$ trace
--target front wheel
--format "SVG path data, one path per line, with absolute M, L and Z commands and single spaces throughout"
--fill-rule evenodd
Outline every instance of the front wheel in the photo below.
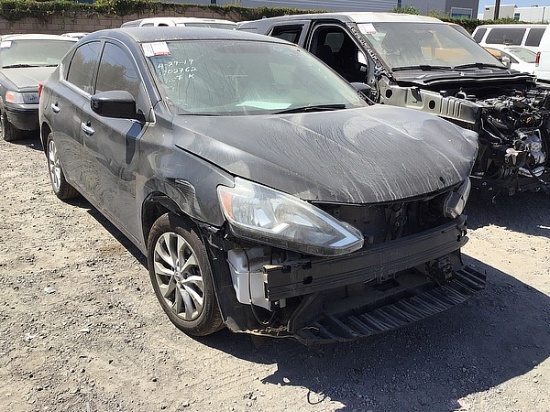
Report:
M 62 200 L 68 200 L 78 196 L 77 190 L 66 181 L 59 157 L 57 147 L 50 134 L 47 140 L 46 153 L 48 165 L 48 170 L 53 191 L 58 198 Z
M 197 336 L 205 336 L 215 332 L 221 328 L 223 324 L 213 286 L 211 269 L 206 250 L 204 245 L 193 228 L 182 218 L 174 214 L 166 213 L 155 222 L 150 232 L 148 244 L 148 264 L 151 281 L 156 295 L 163 309 L 173 324 L 187 334 Z

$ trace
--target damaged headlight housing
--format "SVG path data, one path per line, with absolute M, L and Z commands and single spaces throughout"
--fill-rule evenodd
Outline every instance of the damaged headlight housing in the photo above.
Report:
M 275 190 L 240 178 L 235 178 L 235 187 L 218 186 L 218 193 L 222 210 L 235 236 L 272 245 L 278 247 L 318 256 L 334 256 L 347 254 L 359 249 L 363 246 L 364 239 L 362 233 L 356 228 L 345 222 L 340 221 L 318 208 L 293 196 Z

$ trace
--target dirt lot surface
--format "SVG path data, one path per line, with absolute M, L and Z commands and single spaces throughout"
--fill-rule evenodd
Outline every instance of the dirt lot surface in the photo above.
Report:
M 488 274 L 488 289 L 467 303 L 422 322 L 390 333 L 350 343 L 309 348 L 288 340 L 253 341 L 249 336 L 233 334 L 225 330 L 210 338 L 193 339 L 176 330 L 162 312 L 151 288 L 143 256 L 110 224 L 83 199 L 70 203 L 61 202 L 51 192 L 44 155 L 36 138 L 11 144 L 0 139 L 0 285 L 0 411 L 396 411 L 550 411 L 550 196 L 540 193 L 526 194 L 503 200 L 496 206 L 471 201 L 467 210 L 470 220 L 470 241 L 465 250 L 468 262 Z

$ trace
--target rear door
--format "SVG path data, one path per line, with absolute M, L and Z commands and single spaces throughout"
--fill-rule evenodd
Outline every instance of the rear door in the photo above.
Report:
M 84 166 L 81 161 L 82 137 L 80 131 L 80 119 L 82 115 L 82 107 L 89 102 L 89 98 L 98 63 L 101 46 L 101 42 L 95 41 L 85 43 L 78 47 L 72 57 L 63 62 L 60 67 L 60 78 L 58 83 L 53 85 L 52 92 L 49 99 L 44 108 L 47 118 L 51 121 L 53 135 L 67 180 L 85 196 L 89 197 L 90 193 L 83 189 L 91 185 L 86 180 L 94 177 L 86 175 Z

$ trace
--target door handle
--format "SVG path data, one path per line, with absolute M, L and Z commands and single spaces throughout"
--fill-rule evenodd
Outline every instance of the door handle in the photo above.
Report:
M 59 113 L 61 109 L 60 108 L 58 105 L 58 103 L 53 103 L 55 104 L 51 104 L 51 108 L 54 113 Z
M 90 136 L 94 134 L 95 132 L 95 131 L 91 126 L 91 122 L 87 122 L 85 123 L 81 123 L 81 127 L 83 132 L 87 135 Z

